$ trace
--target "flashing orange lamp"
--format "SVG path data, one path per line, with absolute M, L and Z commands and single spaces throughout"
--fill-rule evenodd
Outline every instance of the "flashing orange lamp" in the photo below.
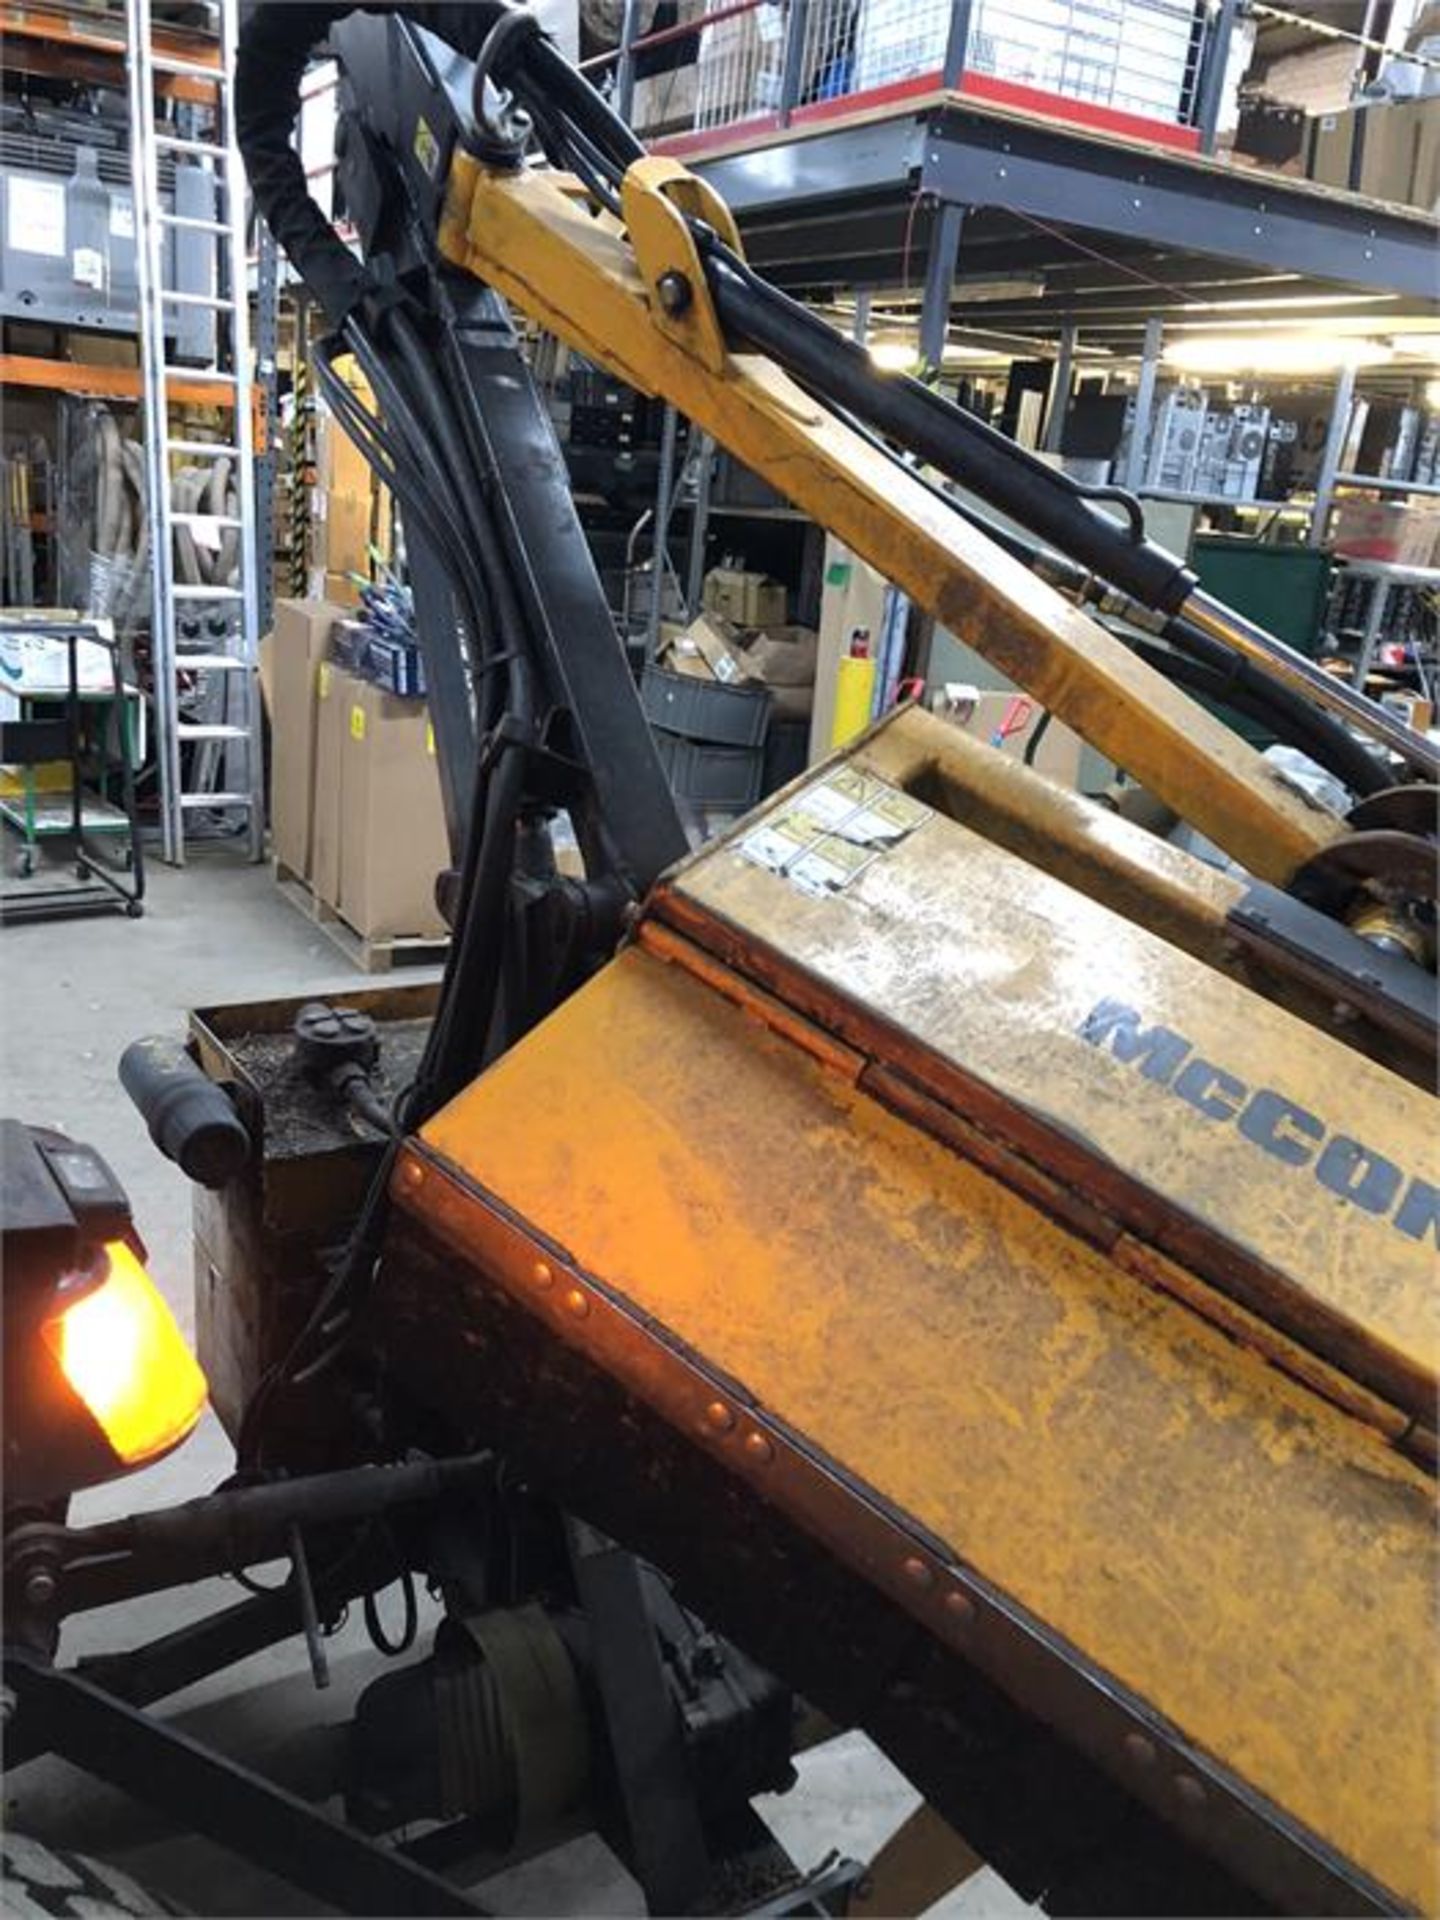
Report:
M 57 1133 L 4 1119 L 0 1124 L 0 1257 L 3 1261 L 5 1507 L 29 1509 L 144 1465 L 178 1445 L 196 1425 L 208 1395 L 205 1378 L 162 1295 L 146 1271 L 124 1192 L 98 1153 Z
M 130 1247 L 121 1240 L 104 1246 L 109 1271 L 99 1284 L 47 1321 L 42 1332 L 58 1358 L 63 1377 L 93 1417 L 118 1458 L 127 1467 L 139 1466 L 170 1450 L 196 1426 L 208 1393 L 205 1379 L 165 1301 Z

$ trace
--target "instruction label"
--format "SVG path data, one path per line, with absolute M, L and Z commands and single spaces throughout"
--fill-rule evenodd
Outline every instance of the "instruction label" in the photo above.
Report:
M 97 291 L 103 290 L 105 282 L 105 260 L 100 250 L 91 248 L 75 248 L 72 258 L 72 278 L 75 284 L 85 286 Z
M 414 155 L 428 176 L 433 179 L 436 173 L 440 156 L 439 144 L 428 123 L 422 115 L 417 121 L 413 144 Z
M 7 222 L 9 246 L 14 250 L 63 259 L 66 252 L 66 213 L 65 182 L 30 179 L 11 174 L 7 183 Z
M 133 240 L 135 236 L 135 220 L 133 200 L 128 194 L 112 194 L 109 206 L 109 232 L 112 237 Z
M 793 797 L 787 806 L 752 829 L 736 847 L 741 857 L 780 875 L 801 891 L 817 896 L 835 894 L 850 886 L 866 868 L 930 819 L 931 809 L 884 780 L 847 765 Z

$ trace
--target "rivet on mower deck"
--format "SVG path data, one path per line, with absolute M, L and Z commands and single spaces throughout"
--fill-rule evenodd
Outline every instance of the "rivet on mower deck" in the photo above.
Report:
M 1176 1797 L 1187 1810 L 1195 1811 L 1205 1807 L 1207 1796 L 1202 1782 L 1192 1774 L 1183 1773 L 1176 1776 L 1173 1783 Z

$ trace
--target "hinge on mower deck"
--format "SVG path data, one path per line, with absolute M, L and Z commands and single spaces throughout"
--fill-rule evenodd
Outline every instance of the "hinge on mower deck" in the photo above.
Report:
M 1300 1345 L 1261 1316 L 1137 1234 L 1074 1185 L 1054 1175 L 977 1117 L 958 1113 L 897 1068 L 847 1044 L 680 933 L 652 918 L 639 923 L 634 940 L 656 959 L 680 966 L 778 1037 L 798 1047 L 820 1065 L 985 1171 L 1146 1285 L 1161 1290 L 1353 1418 L 1375 1429 L 1388 1443 L 1433 1471 L 1436 1459 L 1436 1434 L 1401 1408 Z

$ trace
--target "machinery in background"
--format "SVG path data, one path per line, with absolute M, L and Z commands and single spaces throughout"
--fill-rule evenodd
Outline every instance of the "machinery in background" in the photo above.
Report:
M 122 119 L 110 120 L 58 106 L 6 105 L 0 126 L 0 312 L 5 318 L 134 335 L 139 329 L 135 215 L 128 127 Z M 176 362 L 203 366 L 214 358 L 215 312 L 205 304 L 216 296 L 214 252 L 201 225 L 172 224 L 214 222 L 218 216 L 214 174 L 185 156 L 162 155 L 158 170 L 159 203 L 171 221 L 163 241 L 166 282 L 188 297 L 172 306 L 168 319 Z

